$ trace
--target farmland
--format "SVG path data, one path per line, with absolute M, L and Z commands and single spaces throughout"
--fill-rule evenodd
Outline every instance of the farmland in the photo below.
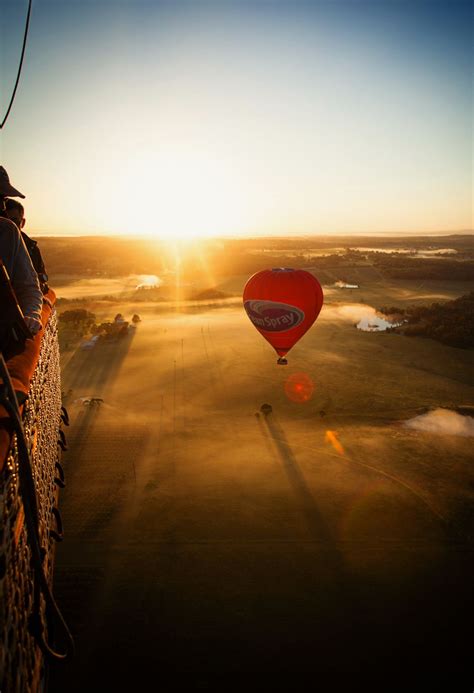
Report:
M 472 288 L 472 282 L 385 279 L 372 268 L 358 270 L 359 290 L 344 290 L 325 285 L 326 302 L 318 321 L 289 354 L 289 366 L 277 367 L 275 354 L 248 321 L 238 298 L 247 275 L 230 274 L 211 284 L 227 297 L 200 301 L 163 295 L 163 300 L 135 301 L 128 282 L 123 293 L 74 294 L 74 281 L 67 284 L 71 293 L 59 310 L 83 306 L 103 321 L 120 311 L 128 321 L 138 311 L 142 320 L 124 339 L 84 350 L 72 345 L 62 353 L 64 399 L 72 420 L 65 459 L 68 486 L 62 494 L 61 508 L 68 538 L 57 552 L 56 593 L 80 645 L 76 659 L 52 678 L 53 690 L 84 690 L 100 666 L 113 667 L 117 681 L 131 681 L 156 669 L 176 678 L 199 674 L 203 680 L 231 672 L 282 675 L 294 672 L 381 672 L 389 667 L 433 674 L 467 669 L 470 582 L 467 577 L 472 555 L 474 481 L 471 437 L 407 428 L 406 421 L 435 409 L 452 409 L 473 403 L 471 352 L 424 339 L 389 333 L 366 333 L 355 329 L 350 306 L 409 305 L 456 298 Z M 312 383 L 312 396 L 302 401 L 291 384 L 299 380 Z M 96 407 L 83 402 L 92 397 L 104 400 Z M 128 653 L 117 661 L 116 651 Z

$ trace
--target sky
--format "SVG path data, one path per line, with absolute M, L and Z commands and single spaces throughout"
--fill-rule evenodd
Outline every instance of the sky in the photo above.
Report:
M 0 162 L 8 170 L 12 183 L 26 195 L 27 231 L 52 235 L 135 234 L 170 239 L 210 236 L 250 236 L 377 233 L 434 233 L 472 229 L 472 33 L 473 5 L 465 0 L 273 0 L 201 2 L 139 0 L 34 0 L 24 68 L 14 107 L 0 137 Z M 28 0 L 0 0 L 0 109 L 3 117 L 15 79 Z

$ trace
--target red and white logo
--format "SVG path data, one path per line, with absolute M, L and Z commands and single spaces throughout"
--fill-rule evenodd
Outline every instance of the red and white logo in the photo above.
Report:
M 258 329 L 273 332 L 282 332 L 290 330 L 300 324 L 305 319 L 305 313 L 299 308 L 288 304 L 263 300 L 248 300 L 244 302 L 244 307 L 250 320 Z

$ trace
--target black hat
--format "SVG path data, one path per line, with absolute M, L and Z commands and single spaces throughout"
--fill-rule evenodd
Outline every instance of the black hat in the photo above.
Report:
M 9 179 L 7 172 L 3 166 L 0 166 L 0 195 L 6 197 L 19 197 L 24 199 L 26 197 L 11 185 Z

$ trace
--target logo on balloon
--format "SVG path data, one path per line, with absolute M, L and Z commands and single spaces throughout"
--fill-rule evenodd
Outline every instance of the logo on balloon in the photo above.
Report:
M 305 313 L 300 309 L 294 306 L 287 304 L 270 301 L 260 300 L 248 300 L 244 302 L 244 307 L 249 318 L 256 327 L 271 332 L 283 332 L 292 329 L 301 323 L 305 317 Z

